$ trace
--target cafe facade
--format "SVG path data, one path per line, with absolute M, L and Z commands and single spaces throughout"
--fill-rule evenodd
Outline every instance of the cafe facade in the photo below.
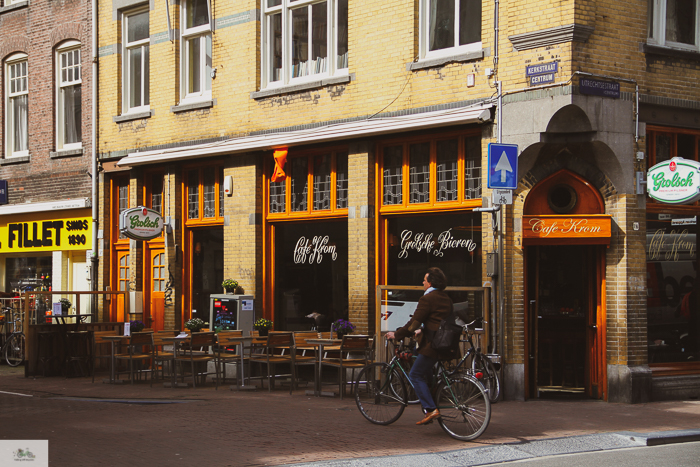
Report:
M 142 319 L 152 328 L 181 329 L 192 316 L 208 320 L 210 295 L 223 293 L 222 280 L 237 280 L 240 293 L 253 295 L 256 316 L 273 320 L 275 330 L 327 329 L 335 319 L 350 319 L 361 333 L 377 334 L 377 286 L 419 286 L 426 267 L 441 266 L 453 286 L 484 287 L 490 298 L 491 352 L 500 356 L 505 398 L 581 397 L 628 402 L 697 396 L 699 371 L 692 348 L 693 298 L 688 292 L 695 279 L 695 204 L 668 204 L 646 197 L 648 168 L 672 157 L 698 158 L 698 94 L 692 83 L 697 80 L 697 38 L 682 46 L 663 38 L 665 1 L 654 2 L 651 12 L 627 4 L 617 10 L 599 1 L 597 16 L 588 4 L 552 2 L 522 9 L 517 1 L 494 11 L 469 1 L 469 22 L 449 6 L 439 12 L 426 1 L 274 0 L 213 7 L 211 2 L 188 0 L 175 4 L 126 0 L 118 2 L 99 1 L 99 138 L 100 186 L 98 248 L 100 252 L 99 287 L 134 292 L 121 315 L 119 303 L 105 303 L 104 320 Z M 496 205 L 489 186 L 489 143 L 517 144 L 517 175 L 511 201 Z M 117 221 L 123 211 L 141 206 L 162 214 L 164 232 L 146 241 L 123 237 Z M 314 45 L 296 39 L 317 35 Z M 632 58 L 620 65 L 618 53 Z

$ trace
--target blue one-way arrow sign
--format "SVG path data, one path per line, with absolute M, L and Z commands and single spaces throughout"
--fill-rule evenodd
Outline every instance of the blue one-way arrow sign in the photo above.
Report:
M 513 190 L 517 188 L 518 158 L 518 146 L 511 144 L 504 144 L 490 143 L 488 147 L 488 175 L 487 186 L 491 189 L 508 189 Z

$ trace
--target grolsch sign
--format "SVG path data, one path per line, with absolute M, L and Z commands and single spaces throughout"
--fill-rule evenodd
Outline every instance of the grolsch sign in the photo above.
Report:
M 671 204 L 688 204 L 697 201 L 700 197 L 700 163 L 682 158 L 678 157 L 659 163 L 649 169 L 647 176 L 647 190 L 650 197 L 661 202 Z
M 128 209 L 122 212 L 120 216 L 119 228 L 121 233 L 129 238 L 137 240 L 149 240 L 160 236 L 163 230 L 163 222 L 161 214 L 151 209 L 142 206 L 134 208 Z

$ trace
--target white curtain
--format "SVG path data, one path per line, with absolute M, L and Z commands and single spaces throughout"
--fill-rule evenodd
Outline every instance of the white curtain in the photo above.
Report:
M 13 136 L 13 146 L 12 151 L 15 152 L 24 151 L 28 150 L 28 95 L 22 95 L 12 98 L 12 112 Z
M 81 142 L 81 85 L 76 85 L 63 88 L 64 98 L 64 144 L 71 144 Z

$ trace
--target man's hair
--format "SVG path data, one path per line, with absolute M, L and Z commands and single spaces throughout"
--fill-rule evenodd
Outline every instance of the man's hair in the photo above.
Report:
M 439 290 L 443 290 L 446 288 L 446 284 L 447 280 L 445 275 L 443 271 L 439 268 L 435 267 L 432 267 L 427 270 L 428 277 L 427 280 L 431 285 L 433 287 Z

